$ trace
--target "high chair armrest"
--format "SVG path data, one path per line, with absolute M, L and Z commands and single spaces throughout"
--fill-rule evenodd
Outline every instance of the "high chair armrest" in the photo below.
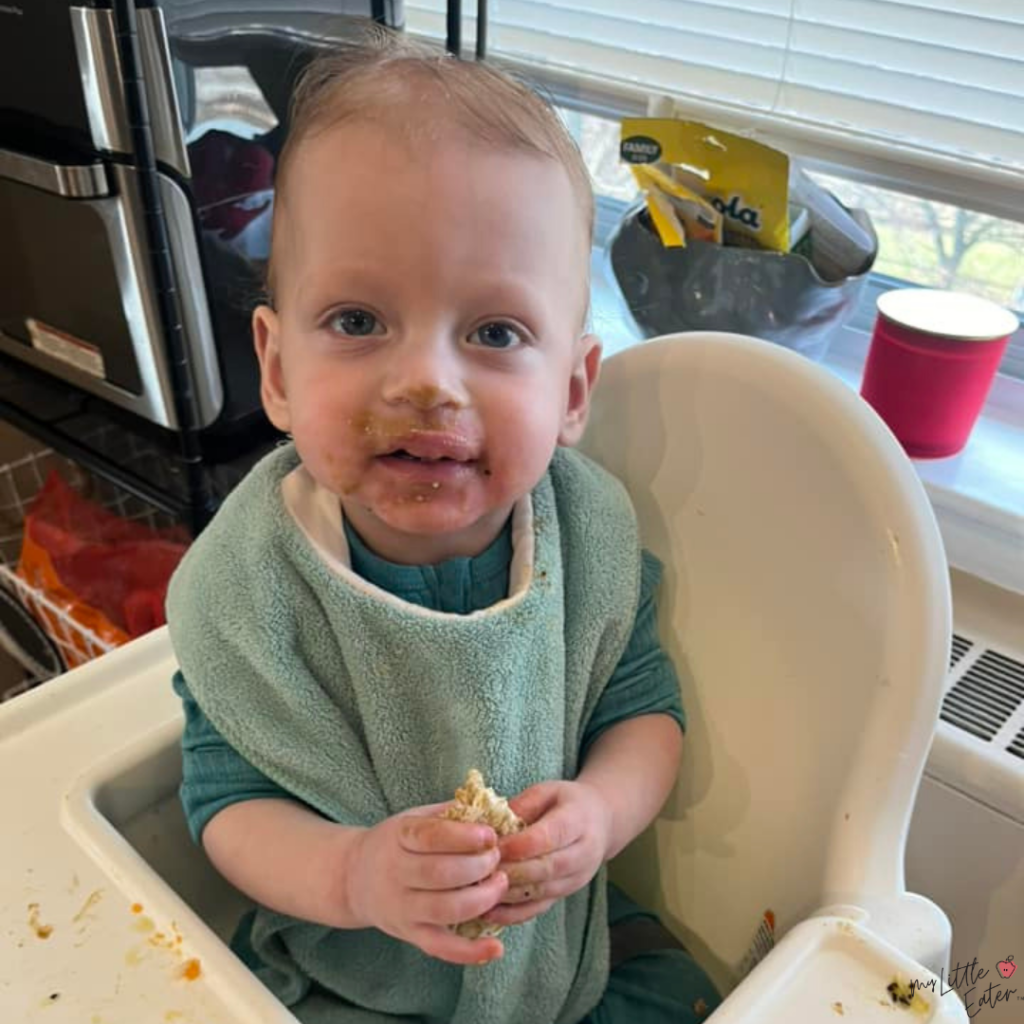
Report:
M 952 928 L 947 914 L 929 898 L 915 893 L 901 892 L 890 897 L 874 899 L 858 895 L 857 906 L 835 904 L 824 907 L 816 913 L 816 917 L 834 916 L 849 919 L 866 927 L 875 935 L 894 946 L 913 961 L 925 967 L 934 974 L 948 974 L 952 940 Z
M 862 1024 L 875 1021 L 893 1024 L 893 1009 L 905 1009 L 914 1024 L 967 1024 L 968 1016 L 956 992 L 941 982 L 940 978 L 859 923 L 841 916 L 817 916 L 797 924 L 713 1013 L 714 1024 L 834 1024 L 844 1015 Z

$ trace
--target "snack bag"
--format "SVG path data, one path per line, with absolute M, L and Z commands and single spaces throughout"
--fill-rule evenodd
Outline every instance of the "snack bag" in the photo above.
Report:
M 688 238 L 720 244 L 723 239 L 722 215 L 707 201 L 684 185 L 675 182 L 654 165 L 634 165 L 632 169 L 635 179 L 646 194 L 652 220 L 665 247 L 685 247 Z
M 664 118 L 632 118 L 622 122 L 620 152 L 623 160 L 638 167 L 655 164 L 675 183 L 695 192 L 706 200 L 721 214 L 726 241 L 732 234 L 761 248 L 788 253 L 790 246 L 788 202 L 789 198 L 789 159 L 787 155 L 761 143 L 696 122 Z

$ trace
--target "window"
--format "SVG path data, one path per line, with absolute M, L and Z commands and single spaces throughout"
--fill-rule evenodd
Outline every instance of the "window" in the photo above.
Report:
M 615 0 L 491 0 L 489 44 L 493 54 L 526 64 L 565 96 L 611 109 L 615 100 L 641 113 L 650 94 L 670 94 L 684 113 L 758 132 L 788 152 L 861 169 L 883 184 L 917 178 L 937 198 L 1019 218 L 1021 178 L 1024 173 L 1024 9 L 1018 0 L 636 0 L 628 6 Z M 412 31 L 441 37 L 444 31 L 445 0 L 406 0 L 407 24 Z
M 951 288 L 969 291 L 1006 306 L 1024 306 L 1024 224 L 921 198 L 824 175 L 814 177 L 847 205 L 867 209 L 881 241 L 875 271 L 889 276 L 930 287 Z

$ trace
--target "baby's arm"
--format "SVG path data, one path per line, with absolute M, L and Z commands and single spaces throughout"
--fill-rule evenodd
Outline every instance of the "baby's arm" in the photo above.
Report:
M 291 916 L 338 928 L 377 928 L 420 947 L 427 954 L 457 963 L 480 962 L 502 955 L 502 944 L 495 940 L 472 942 L 447 932 L 443 925 L 472 919 L 495 904 L 504 893 L 508 880 L 499 872 L 465 894 L 459 890 L 493 874 L 498 858 L 493 830 L 456 822 L 432 822 L 427 815 L 436 814 L 442 805 L 395 816 L 370 829 L 344 827 L 324 819 L 294 799 L 242 757 L 206 718 L 179 672 L 172 683 L 184 704 L 182 801 L 191 834 L 201 842 L 212 862 L 231 883 L 261 904 Z
M 346 827 L 328 821 L 294 801 L 276 800 L 248 800 L 227 807 L 210 820 L 202 835 L 203 846 L 214 865 L 232 884 L 265 907 L 296 917 L 342 929 L 376 928 L 416 946 L 429 955 L 458 964 L 486 962 L 501 956 L 504 948 L 498 939 L 464 940 L 445 926 L 480 916 L 499 902 L 508 888 L 505 873 L 495 871 L 499 861 L 496 835 L 491 828 L 437 818 L 444 804 L 417 809 L 394 816 L 371 828 Z
M 664 714 L 653 714 L 625 720 L 607 729 L 591 747 L 577 781 L 592 787 L 602 794 L 610 813 L 610 828 L 604 861 L 614 857 L 650 824 L 665 803 L 677 777 L 682 749 L 683 736 L 676 719 Z
M 346 885 L 347 865 L 358 829 L 337 826 L 292 800 L 255 799 L 232 804 L 212 817 L 202 834 L 202 844 L 209 859 L 228 881 L 262 906 L 305 920 L 340 928 L 360 927 L 349 904 Z

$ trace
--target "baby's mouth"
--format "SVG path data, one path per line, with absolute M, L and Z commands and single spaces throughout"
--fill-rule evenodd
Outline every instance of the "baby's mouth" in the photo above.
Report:
M 455 459 L 447 456 L 433 457 L 417 455 L 405 449 L 398 449 L 389 453 L 386 453 L 385 457 L 392 458 L 403 461 L 428 465 L 437 464 L 454 463 L 461 464 L 471 460 L 459 459 Z
M 378 452 L 375 460 L 393 478 L 418 487 L 429 487 L 431 493 L 449 486 L 464 485 L 474 476 L 485 472 L 482 461 L 484 454 L 483 447 L 477 439 L 458 431 L 415 429 L 391 437 Z
M 478 461 L 480 455 L 479 446 L 461 433 L 432 430 L 416 430 L 390 439 L 390 443 L 383 447 L 378 457 L 399 462 L 427 466 L 464 465 Z

